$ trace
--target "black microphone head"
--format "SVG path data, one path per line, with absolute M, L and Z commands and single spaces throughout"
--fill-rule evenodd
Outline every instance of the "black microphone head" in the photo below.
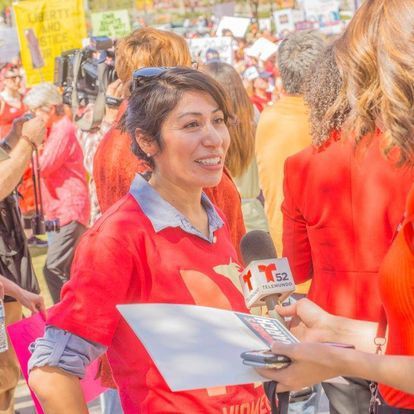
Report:
M 243 261 L 246 267 L 251 261 L 256 260 L 264 260 L 268 259 L 277 258 L 277 255 L 275 247 L 269 233 L 261 230 L 254 230 L 245 234 L 241 240 L 240 244 L 240 248 Z

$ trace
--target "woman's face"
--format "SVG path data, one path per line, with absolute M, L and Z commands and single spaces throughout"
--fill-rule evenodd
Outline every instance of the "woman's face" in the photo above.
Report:
M 190 91 L 184 93 L 182 98 L 172 112 L 168 116 L 161 127 L 161 135 L 162 149 L 154 156 L 155 168 L 155 174 L 161 175 L 184 189 L 195 189 L 214 186 L 220 182 L 224 165 L 225 158 L 230 142 L 230 136 L 224 120 L 224 115 L 213 98 L 208 94 L 196 91 Z
M 53 121 L 53 117 L 55 112 L 53 106 L 43 106 L 32 110 L 32 111 L 35 116 L 38 117 L 44 121 L 46 127 L 50 127 L 52 125 Z
M 19 90 L 20 86 L 21 77 L 17 70 L 9 70 L 5 73 L 4 78 L 4 84 L 6 87 L 15 91 Z

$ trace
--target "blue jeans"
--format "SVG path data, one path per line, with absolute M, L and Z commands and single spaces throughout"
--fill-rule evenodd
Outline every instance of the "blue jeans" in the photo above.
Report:
M 102 414 L 123 414 L 123 410 L 121 404 L 119 395 L 118 390 L 114 389 L 109 389 L 102 394 L 101 393 L 100 400 L 101 404 Z
M 315 393 L 314 391 L 307 400 L 293 403 L 289 403 L 289 409 L 288 414 L 317 414 L 318 412 L 320 396 L 321 396 L 321 387 L 319 384 L 314 386 Z

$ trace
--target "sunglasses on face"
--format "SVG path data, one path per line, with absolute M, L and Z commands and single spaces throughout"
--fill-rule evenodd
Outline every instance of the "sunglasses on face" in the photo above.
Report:
M 19 75 L 8 75 L 10 76 L 5 76 L 5 79 L 21 79 L 21 76 Z
M 134 71 L 133 76 L 132 90 L 134 90 L 140 86 L 147 80 L 154 77 L 158 76 L 162 74 L 168 70 L 172 68 L 170 67 L 145 67 Z

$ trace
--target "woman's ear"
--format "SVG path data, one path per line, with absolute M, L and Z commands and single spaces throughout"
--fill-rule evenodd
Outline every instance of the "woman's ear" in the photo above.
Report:
M 135 131 L 135 138 L 136 142 L 142 151 L 150 158 L 152 157 L 159 152 L 159 148 L 158 144 L 155 139 L 151 139 L 146 135 L 139 129 L 137 128 Z

